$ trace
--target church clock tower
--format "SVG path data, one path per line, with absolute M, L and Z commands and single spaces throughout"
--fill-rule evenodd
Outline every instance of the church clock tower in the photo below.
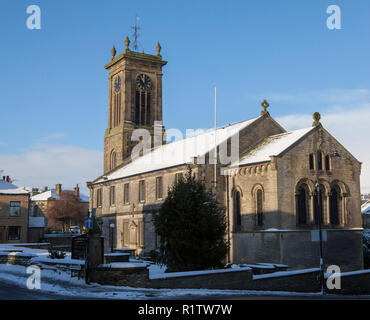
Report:
M 109 72 L 109 92 L 108 115 L 108 124 L 104 138 L 104 174 L 110 171 L 124 163 L 129 162 L 131 158 L 131 150 L 138 141 L 131 141 L 131 136 L 134 129 L 145 129 L 151 132 L 153 147 L 154 126 L 160 124 L 160 129 L 164 132 L 162 125 L 162 67 L 168 63 L 162 59 L 160 52 L 161 48 L 158 42 L 156 47 L 157 55 L 134 52 L 129 49 L 130 41 L 128 37 L 125 38 L 125 49 L 123 53 L 116 57 L 116 51 L 113 46 L 112 52 L 112 59 L 105 67 Z

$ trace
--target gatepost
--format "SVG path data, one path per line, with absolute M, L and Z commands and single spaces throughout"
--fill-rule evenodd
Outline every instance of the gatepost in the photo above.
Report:
M 89 272 L 95 269 L 98 265 L 103 264 L 104 260 L 104 240 L 101 236 L 102 232 L 96 220 L 95 213 L 95 207 L 92 211 L 92 216 L 87 219 L 86 224 L 88 226 L 88 219 L 92 219 L 92 229 L 88 229 L 86 226 L 88 237 L 87 256 L 85 266 L 85 277 L 86 283 L 89 283 Z

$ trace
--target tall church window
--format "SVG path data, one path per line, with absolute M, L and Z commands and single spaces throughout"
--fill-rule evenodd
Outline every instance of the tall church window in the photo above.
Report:
M 145 202 L 145 182 L 144 180 L 140 180 L 139 183 L 139 202 Z
M 141 92 L 137 91 L 136 92 L 135 98 L 136 96 L 135 102 L 136 100 L 135 109 L 135 124 L 138 125 L 140 124 L 140 96 L 141 98 L 140 93 Z
M 309 166 L 310 170 L 314 170 L 314 156 L 315 155 L 311 154 L 309 156 Z
M 234 193 L 233 202 L 234 215 L 235 223 L 235 231 L 237 231 L 241 229 L 241 214 L 240 197 L 240 193 L 239 191 L 235 191 Z
M 124 203 L 127 204 L 129 203 L 129 183 L 125 183 L 124 186 Z
M 330 157 L 331 156 L 327 155 L 325 157 L 325 169 L 326 171 L 330 171 L 331 170 L 330 163 Z
M 340 213 L 340 190 L 338 186 L 334 186 L 331 190 L 330 200 L 329 204 L 330 208 L 330 224 L 333 226 L 338 226 L 340 223 L 340 217 L 339 219 Z
M 111 169 L 114 169 L 117 165 L 117 155 L 115 151 L 112 151 L 111 156 Z
M 145 121 L 145 114 L 146 108 L 145 104 L 146 100 L 145 98 L 146 94 L 143 90 L 141 93 L 141 99 L 140 116 L 140 123 L 141 125 L 145 125 L 146 124 Z
M 135 117 L 134 117 L 136 125 L 140 125 L 151 126 L 151 118 L 152 114 L 151 105 L 151 94 L 152 84 L 149 76 L 142 74 L 137 75 L 136 85 L 137 83 L 135 98 Z
M 119 92 L 120 93 L 115 93 L 113 99 L 113 127 L 114 127 L 118 126 L 121 122 L 121 93 Z
M 163 178 L 161 177 L 156 177 L 156 199 L 159 200 L 163 198 Z
M 147 92 L 146 101 L 147 99 L 146 104 L 146 125 L 150 125 L 151 121 L 150 122 L 151 116 L 151 93 L 149 92 Z
M 102 189 L 100 188 L 98 189 L 97 190 L 97 207 L 102 207 Z
M 115 205 L 115 186 L 111 186 L 110 189 L 110 205 L 113 206 Z
M 300 225 L 306 225 L 308 220 L 309 206 L 309 198 L 308 187 L 306 184 L 302 184 L 299 188 L 297 194 L 296 204 L 297 206 L 297 224 Z
M 322 153 L 321 151 L 317 151 L 317 166 L 318 166 L 317 170 L 323 170 L 323 164 Z
M 315 192 L 314 199 L 314 221 L 317 226 L 319 222 L 319 217 L 321 226 L 323 223 L 323 217 L 324 207 L 323 203 L 324 197 L 324 186 L 322 185 L 320 185 L 320 191 L 319 193 Z
M 257 226 L 263 226 L 263 194 L 261 189 L 258 189 L 257 192 L 256 197 L 256 201 L 257 213 L 256 211 L 257 217 Z

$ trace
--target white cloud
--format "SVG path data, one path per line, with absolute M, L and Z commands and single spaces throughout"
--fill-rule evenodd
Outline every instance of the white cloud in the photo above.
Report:
M 65 145 L 59 145 L 52 143 L 38 143 L 31 146 L 19 154 L 4 154 L 0 155 L 0 169 L 4 170 L 3 173 L 16 180 L 14 183 L 19 186 L 37 187 L 42 188 L 45 186 L 53 187 L 58 183 L 62 184 L 63 189 L 71 189 L 77 184 L 79 184 L 81 192 L 88 195 L 88 190 L 86 186 L 86 181 L 90 181 L 97 177 L 102 171 L 103 154 L 101 151 L 85 149 L 80 147 Z
M 297 105 L 319 104 L 327 106 L 324 111 L 320 111 L 321 115 L 321 122 L 326 129 L 349 151 L 362 163 L 361 186 L 361 192 L 366 193 L 370 193 L 370 128 L 370 90 L 340 90 L 336 89 L 312 93 L 300 94 L 295 95 L 291 94 L 272 95 L 272 99 L 296 104 Z M 293 130 L 311 126 L 313 121 L 312 114 L 297 114 L 275 118 L 279 123 L 288 130 Z
M 301 105 L 319 105 L 323 108 L 332 107 L 336 105 L 342 106 L 348 104 L 359 106 L 357 105 L 365 104 L 370 102 L 370 89 L 328 89 L 326 90 L 316 91 L 296 93 L 291 94 L 279 93 L 274 93 L 259 95 L 247 95 L 251 98 L 259 101 L 265 99 L 263 98 L 268 97 L 268 101 L 275 102 L 280 102 L 293 103 L 298 106 Z

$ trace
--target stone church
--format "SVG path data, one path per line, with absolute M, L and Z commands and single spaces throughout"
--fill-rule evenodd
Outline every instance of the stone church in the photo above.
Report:
M 323 260 L 325 265 L 337 264 L 343 270 L 362 269 L 362 231 L 360 201 L 360 181 L 361 163 L 322 126 L 319 113 L 314 113 L 314 122 L 299 130 L 288 132 L 269 115 L 267 101 L 262 102 L 262 111 L 254 118 L 194 135 L 181 140 L 165 144 L 165 129 L 162 125 L 162 69 L 167 63 L 160 54 L 161 48 L 157 43 L 156 55 L 134 52 L 129 49 L 130 40 L 126 38 L 124 52 L 117 56 L 113 46 L 111 60 L 105 67 L 109 72 L 108 124 L 104 137 L 104 173 L 95 180 L 87 183 L 90 190 L 90 211 L 94 208 L 105 238 L 105 249 L 109 251 L 112 241 L 117 248 L 135 248 L 138 255 L 147 256 L 150 251 L 158 249 L 158 241 L 152 221 L 152 216 L 160 207 L 166 196 L 167 190 L 191 168 L 193 173 L 214 191 L 228 221 L 227 237 L 230 242 L 230 247 L 226 261 L 233 263 L 269 263 L 286 264 L 293 268 L 318 267 L 320 256 L 317 232 L 319 223 L 322 229 Z M 149 152 L 141 151 L 136 159 L 131 157 L 132 152 L 142 140 L 142 136 L 137 139 L 138 128 L 149 135 Z M 228 155 L 232 146 L 238 150 L 237 157 L 228 163 L 214 162 L 214 150 L 219 160 L 222 146 L 226 146 Z

